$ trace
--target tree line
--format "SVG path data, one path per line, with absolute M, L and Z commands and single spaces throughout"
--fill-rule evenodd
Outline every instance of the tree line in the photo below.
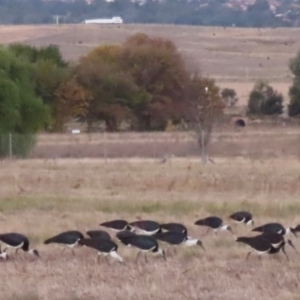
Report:
M 0 135 L 13 133 L 23 135 L 35 133 L 41 130 L 48 132 L 62 132 L 71 120 L 87 124 L 87 131 L 98 130 L 99 124 L 104 125 L 107 131 L 119 131 L 125 123 L 127 130 L 142 131 L 165 130 L 168 124 L 183 124 L 197 134 L 198 143 L 202 151 L 203 161 L 207 160 L 206 149 L 214 125 L 220 121 L 226 106 L 234 106 L 238 100 L 235 91 L 228 88 L 221 91 L 213 79 L 204 77 L 197 73 L 189 70 L 185 60 L 171 40 L 158 37 L 151 37 L 141 32 L 129 37 L 122 45 L 105 45 L 97 47 L 82 57 L 74 64 L 70 64 L 64 60 L 57 46 L 51 45 L 39 48 L 24 44 L 14 44 L 0 47 Z M 247 114 L 252 115 L 280 115 L 283 111 L 283 96 L 264 81 L 258 81 L 249 95 Z M 294 76 L 294 80 L 289 92 L 290 98 L 288 112 L 291 117 L 300 117 L 300 52 L 290 62 L 290 69 Z
M 150 37 L 145 34 L 139 33 L 129 37 L 122 45 L 106 45 L 97 47 L 86 55 L 80 58 L 76 64 L 70 65 L 63 59 L 58 47 L 52 45 L 40 48 L 23 44 L 14 44 L 1 48 L 0 69 L 3 74 L 0 78 L 0 133 L 11 132 L 24 133 L 37 131 L 41 129 L 48 131 L 62 131 L 67 123 L 73 119 L 87 124 L 89 132 L 93 130 L 100 122 L 105 123 L 107 131 L 118 131 L 122 123 L 126 123 L 132 130 L 164 130 L 169 119 L 177 123 L 183 120 L 190 123 L 194 117 L 193 104 L 204 110 L 206 106 L 221 111 L 224 105 L 214 80 L 202 77 L 198 74 L 188 70 L 185 61 L 172 41 L 162 38 Z
M 94 0 L 89 4 L 84 0 L 65 1 L 55 0 L 51 1 L 37 0 L 0 0 L 0 23 L 5 24 L 47 24 L 55 22 L 54 18 L 56 15 L 60 16 L 60 22 L 65 23 L 79 23 L 86 19 L 95 18 L 106 18 L 118 15 L 122 17 L 125 23 L 150 23 L 218 26 L 259 27 L 284 26 L 299 26 L 300 22 L 299 13 L 299 9 L 292 0 L 284 0 L 279 2 L 275 13 L 271 8 L 267 0 L 258 0 L 253 4 L 244 9 L 229 6 L 222 0 L 201 0 L 197 1 L 177 0 L 167 0 L 161 1 L 149 0 L 141 5 L 138 1 L 122 0 L 116 0 L 112 2 L 108 2 L 104 0 Z

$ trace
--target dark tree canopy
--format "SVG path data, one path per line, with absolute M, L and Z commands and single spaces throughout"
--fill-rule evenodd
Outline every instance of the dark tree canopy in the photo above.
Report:
M 41 99 L 35 94 L 34 85 L 31 79 L 32 69 L 32 65 L 26 61 L 17 57 L 7 49 L 3 48 L 0 48 L 0 70 L 1 74 L 0 79 L 0 133 L 16 132 L 17 133 L 33 133 L 42 128 L 49 119 L 49 111 L 46 105 L 44 105 Z
M 255 85 L 249 96 L 247 115 L 278 115 L 282 114 L 283 110 L 283 96 L 275 90 L 265 81 L 258 81 Z

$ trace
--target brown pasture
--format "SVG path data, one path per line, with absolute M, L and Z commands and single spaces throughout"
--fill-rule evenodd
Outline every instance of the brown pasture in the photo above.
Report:
M 174 158 L 170 163 L 160 164 L 156 160 L 139 158 L 125 159 L 68 159 L 45 160 L 41 159 L 17 160 L 6 160 L 1 162 L 0 220 L 1 232 L 17 231 L 28 235 L 32 246 L 40 250 L 41 260 L 36 260 L 21 252 L 16 258 L 12 250 L 9 262 L 0 261 L 1 286 L 2 299 L 100 299 L 226 299 L 296 299 L 299 294 L 299 257 L 289 245 L 286 250 L 289 256 L 289 262 L 281 252 L 272 257 L 264 256 L 260 262 L 254 254 L 246 263 L 247 246 L 237 244 L 233 238 L 242 235 L 251 235 L 250 229 L 243 226 L 234 227 L 234 236 L 227 232 L 204 235 L 205 229 L 192 224 L 198 219 L 212 214 L 221 216 L 225 223 L 230 223 L 229 214 L 240 209 L 252 210 L 257 225 L 274 220 L 281 222 L 286 226 L 295 226 L 300 220 L 299 192 L 299 161 L 295 158 L 284 157 L 256 160 L 237 157 L 233 158 L 219 158 L 216 164 L 201 165 L 198 158 Z M 56 245 L 42 245 L 45 239 L 62 231 L 76 229 L 84 232 L 89 229 L 97 229 L 99 222 L 115 218 L 134 220 L 140 218 L 157 220 L 158 222 L 177 221 L 186 224 L 190 235 L 201 239 L 208 252 L 204 252 L 200 247 L 178 249 L 176 255 L 168 253 L 166 262 L 150 255 L 148 265 L 142 258 L 138 264 L 134 262 L 137 251 L 120 245 L 118 252 L 127 261 L 125 267 L 114 260 L 108 266 L 105 261 L 96 264 L 96 251 L 78 247 L 74 258 L 68 249 L 61 255 L 61 247 Z M 296 247 L 300 250 L 300 242 L 293 238 Z
M 256 225 L 277 220 L 286 226 L 294 226 L 300 222 L 299 196 L 300 192 L 299 136 L 297 127 L 283 127 L 251 126 L 242 132 L 217 129 L 212 140 L 210 153 L 215 163 L 202 166 L 191 133 L 130 133 L 87 135 L 40 135 L 32 158 L 25 160 L 1 160 L 0 221 L 1 232 L 22 232 L 29 236 L 32 246 L 40 250 L 41 260 L 36 260 L 21 252 L 17 258 L 12 251 L 10 261 L 0 261 L 0 286 L 2 299 L 67 299 L 175 299 L 299 299 L 299 255 L 287 245 L 288 261 L 281 252 L 271 257 L 263 256 L 261 263 L 254 254 L 246 263 L 245 258 L 249 250 L 247 246 L 236 244 L 235 236 L 254 234 L 244 226 L 233 227 L 234 235 L 226 232 L 205 235 L 205 229 L 193 225 L 197 219 L 211 215 L 217 215 L 223 218 L 225 223 L 232 224 L 228 217 L 230 213 L 242 209 L 249 210 L 254 214 Z M 74 258 L 68 249 L 61 255 L 61 247 L 56 245 L 42 245 L 45 239 L 62 231 L 76 229 L 84 232 L 90 229 L 97 229 L 100 222 L 121 217 L 130 221 L 139 218 L 156 220 L 160 222 L 175 221 L 184 223 L 189 228 L 189 235 L 202 239 L 207 252 L 203 252 L 200 247 L 178 249 L 177 254 L 168 253 L 166 263 L 159 257 L 150 256 L 147 265 L 142 258 L 138 264 L 134 262 L 137 251 L 120 245 L 118 251 L 126 261 L 125 267 L 116 261 L 96 263 L 96 251 L 79 247 Z M 160 163 L 159 156 L 165 153 L 166 147 L 170 150 L 179 149 L 187 155 L 176 156 L 164 164 Z M 60 154 L 63 148 L 70 153 L 69 158 Z M 295 238 L 291 238 L 300 252 L 300 242 Z M 107 159 L 103 157 L 103 145 L 106 145 Z M 194 153 L 187 147 L 193 145 Z
M 115 26 L 109 25 L 95 25 L 75 24 L 70 25 L 10 26 L 0 26 L 0 43 L 24 42 L 32 45 L 43 46 L 50 44 L 55 44 L 59 46 L 65 58 L 69 60 L 76 60 L 98 45 L 109 44 L 118 44 L 122 42 L 129 36 L 138 32 L 142 32 L 152 35 L 169 38 L 173 40 L 185 57 L 190 68 L 200 70 L 202 74 L 216 78 L 218 84 L 222 87 L 228 87 L 235 88 L 240 99 L 240 105 L 245 105 L 248 94 L 256 79 L 266 79 L 286 97 L 292 80 L 288 65 L 290 59 L 295 56 L 300 48 L 300 42 L 299 38 L 300 28 L 274 28 L 256 29 L 250 28 L 246 29 L 230 27 L 209 27 L 187 26 L 127 24 Z
M 294 226 L 300 222 L 299 196 L 300 192 L 299 128 L 281 121 L 274 125 L 252 123 L 241 131 L 235 130 L 232 125 L 218 126 L 212 136 L 209 152 L 215 163 L 201 165 L 197 146 L 192 133 L 132 133 L 77 135 L 40 135 L 31 158 L 26 160 L 0 160 L 0 232 L 17 231 L 28 235 L 32 245 L 40 251 L 41 260 L 36 260 L 20 252 L 17 258 L 12 251 L 10 261 L 0 261 L 0 279 L 1 299 L 55 300 L 96 299 L 160 299 L 165 300 L 190 299 L 264 299 L 299 300 L 299 255 L 287 245 L 288 261 L 281 252 L 271 257 L 265 256 L 260 263 L 255 255 L 244 261 L 249 247 L 235 243 L 234 238 L 241 235 L 251 235 L 250 229 L 243 226 L 233 227 L 234 235 L 226 233 L 204 235 L 205 230 L 192 224 L 198 219 L 212 214 L 221 216 L 227 224 L 229 214 L 240 209 L 250 210 L 254 214 L 256 225 L 277 220 L 286 226 Z M 242 105 L 255 79 L 262 78 L 268 79 L 285 95 L 292 80 L 286 63 L 297 53 L 300 43 L 298 38 L 300 29 L 251 29 L 150 25 L 95 26 L 79 25 L 62 25 L 58 26 L 0 26 L 0 42 L 9 43 L 21 41 L 35 45 L 58 44 L 67 59 L 74 60 L 99 44 L 121 42 L 129 35 L 139 31 L 172 38 L 190 62 L 201 65 L 202 74 L 216 77 L 219 85 L 236 88 Z M 120 246 L 118 252 L 127 261 L 125 267 L 112 260 L 110 267 L 104 262 L 96 264 L 96 253 L 90 249 L 77 249 L 75 258 L 66 250 L 62 255 L 59 245 L 42 245 L 45 239 L 64 230 L 77 229 L 83 232 L 89 229 L 97 229 L 99 222 L 116 218 L 134 220 L 138 218 L 153 219 L 160 222 L 178 221 L 187 225 L 190 235 L 201 239 L 208 252 L 203 252 L 200 248 L 178 249 L 177 254 L 167 255 L 167 261 L 151 256 L 147 265 L 142 258 L 138 264 L 134 263 L 136 250 Z M 174 158 L 163 164 L 159 160 L 166 154 L 175 154 Z M 300 242 L 291 236 L 299 252 Z

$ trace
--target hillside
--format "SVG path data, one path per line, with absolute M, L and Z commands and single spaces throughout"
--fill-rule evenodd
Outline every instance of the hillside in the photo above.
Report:
M 5 44 L 17 42 L 25 42 L 32 45 L 41 46 L 51 44 L 56 44 L 60 47 L 63 54 L 66 59 L 75 61 L 80 57 L 98 45 L 105 44 L 117 44 L 123 42 L 128 36 L 138 32 L 144 32 L 148 34 L 170 38 L 174 41 L 182 52 L 191 68 L 201 69 L 202 74 L 214 77 L 221 86 L 228 86 L 236 89 L 239 97 L 244 101 L 255 80 L 262 78 L 268 80 L 281 92 L 285 95 L 291 82 L 291 75 L 288 68 L 288 62 L 297 52 L 300 48 L 300 42 L 299 38 L 300 28 L 257 29 L 185 26 L 165 25 L 140 25 L 104 26 L 79 24 L 81 25 L 64 25 L 18 26 L 0 26 L 0 43 Z

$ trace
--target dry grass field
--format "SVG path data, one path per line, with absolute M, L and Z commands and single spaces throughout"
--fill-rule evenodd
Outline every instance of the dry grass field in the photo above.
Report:
M 1 286 L 1 299 L 43 299 L 47 300 L 70 299 L 207 299 L 299 299 L 299 273 L 300 267 L 299 256 L 287 245 L 290 262 L 281 253 L 269 258 L 263 257 L 261 263 L 254 254 L 246 263 L 247 246 L 237 244 L 234 239 L 237 235 L 250 235 L 250 229 L 243 226 L 234 227 L 234 236 L 224 231 L 215 237 L 212 233 L 204 236 L 205 230 L 192 224 L 199 218 L 214 214 L 221 216 L 228 224 L 228 214 L 240 209 L 248 209 L 254 213 L 256 225 L 271 221 L 280 221 L 286 226 L 294 226 L 299 223 L 300 163 L 296 158 L 281 157 L 276 159 L 254 160 L 242 158 L 219 158 L 217 164 L 201 165 L 197 158 L 176 158 L 168 164 L 159 164 L 154 159 L 111 159 L 106 162 L 102 159 L 14 160 L 5 160 L 1 162 L 0 219 L 1 232 L 15 231 L 25 233 L 29 236 L 32 246 L 40 250 L 41 260 L 34 260 L 20 252 L 18 259 L 12 255 L 10 261 L 0 262 Z M 119 252 L 127 262 L 125 266 L 113 260 L 109 267 L 105 262 L 96 264 L 96 252 L 86 248 L 77 248 L 75 258 L 67 249 L 62 255 L 59 245 L 42 245 L 45 239 L 64 230 L 78 229 L 84 232 L 89 229 L 97 229 L 99 222 L 115 218 L 124 218 L 130 221 L 138 218 L 151 219 L 161 222 L 172 221 L 184 222 L 189 230 L 189 234 L 202 240 L 207 252 L 198 247 L 178 249 L 177 254 L 168 255 L 166 263 L 159 257 L 150 256 L 147 265 L 142 258 L 138 264 L 134 262 L 136 251 L 120 245 Z M 291 237 L 299 251 L 300 242 Z
M 240 209 L 251 210 L 257 225 L 277 220 L 286 226 L 294 226 L 300 223 L 300 134 L 298 127 L 280 121 L 277 125 L 252 123 L 241 131 L 235 131 L 232 125 L 220 126 L 214 131 L 208 151 L 216 164 L 201 165 L 194 137 L 189 133 L 129 133 L 78 135 L 40 135 L 30 160 L 0 160 L 0 232 L 21 232 L 29 236 L 32 246 L 40 250 L 41 260 L 36 260 L 20 252 L 17 259 L 12 252 L 10 261 L 0 261 L 0 300 L 89 300 L 104 299 L 111 300 L 136 299 L 189 300 L 234 299 L 293 300 L 300 299 L 300 241 L 291 236 L 299 255 L 287 245 L 288 262 L 282 253 L 263 258 L 261 262 L 254 256 L 244 261 L 249 247 L 235 243 L 235 236 L 250 235 L 250 229 L 243 226 L 233 227 L 234 235 L 226 232 L 204 235 L 205 229 L 193 225 L 197 219 L 213 214 L 221 216 L 227 224 L 229 214 Z M 291 79 L 287 64 L 300 48 L 299 29 L 256 29 L 216 28 L 156 25 L 95 26 L 82 25 L 64 25 L 60 26 L 0 26 L 0 43 L 24 42 L 38 46 L 52 43 L 60 46 L 66 59 L 75 60 L 99 44 L 123 42 L 126 37 L 139 31 L 171 38 L 194 65 L 200 65 L 203 74 L 215 77 L 220 85 L 236 89 L 243 105 L 255 80 L 259 78 L 269 79 L 277 89 L 286 96 Z M 159 222 L 176 221 L 184 223 L 188 227 L 190 235 L 201 239 L 207 251 L 200 248 L 179 249 L 176 255 L 168 253 L 166 263 L 162 258 L 150 256 L 148 264 L 142 259 L 135 265 L 136 250 L 120 245 L 118 253 L 127 261 L 124 266 L 113 260 L 109 266 L 104 262 L 96 265 L 96 252 L 88 248 L 77 249 L 75 258 L 67 249 L 62 255 L 59 245 L 42 245 L 46 238 L 65 230 L 76 229 L 83 231 L 99 228 L 98 223 L 116 218 L 123 218 L 132 221 L 139 218 L 155 220 Z M 158 160 L 166 154 L 175 154 L 174 159 L 161 165 Z
M 144 158 L 154 158 L 159 159 L 167 155 L 173 154 L 177 157 L 192 157 L 199 156 L 200 152 L 197 144 L 195 135 L 191 132 L 169 132 L 135 133 L 125 132 L 123 133 L 100 133 L 75 135 L 69 134 L 63 134 L 39 135 L 36 146 L 32 154 L 32 158 L 41 158 L 45 159 L 58 158 L 121 158 L 125 159 L 137 157 Z M 282 121 L 277 125 L 272 125 L 250 124 L 241 131 L 237 131 L 232 124 L 217 127 L 213 132 L 209 146 L 209 152 L 212 157 L 242 157 L 252 159 L 262 159 L 286 157 L 300 158 L 300 136 L 299 125 L 287 125 Z
M 174 41 L 180 50 L 188 60 L 188 64 L 193 68 L 200 69 L 202 74 L 214 77 L 221 87 L 230 87 L 236 89 L 242 105 L 246 103 L 247 96 L 252 88 L 256 79 L 266 79 L 286 97 L 291 83 L 291 75 L 288 68 L 288 62 L 300 50 L 299 28 L 273 28 L 257 29 L 187 26 L 126 24 L 119 26 L 105 26 L 78 24 L 69 25 L 13 26 L 0 26 L 0 43 L 26 42 L 32 45 L 43 46 L 51 43 L 59 46 L 65 58 L 69 60 L 75 60 L 97 46 L 104 44 L 117 44 L 122 42 L 129 36 L 138 32 L 143 32 L 152 35 L 170 38 Z

